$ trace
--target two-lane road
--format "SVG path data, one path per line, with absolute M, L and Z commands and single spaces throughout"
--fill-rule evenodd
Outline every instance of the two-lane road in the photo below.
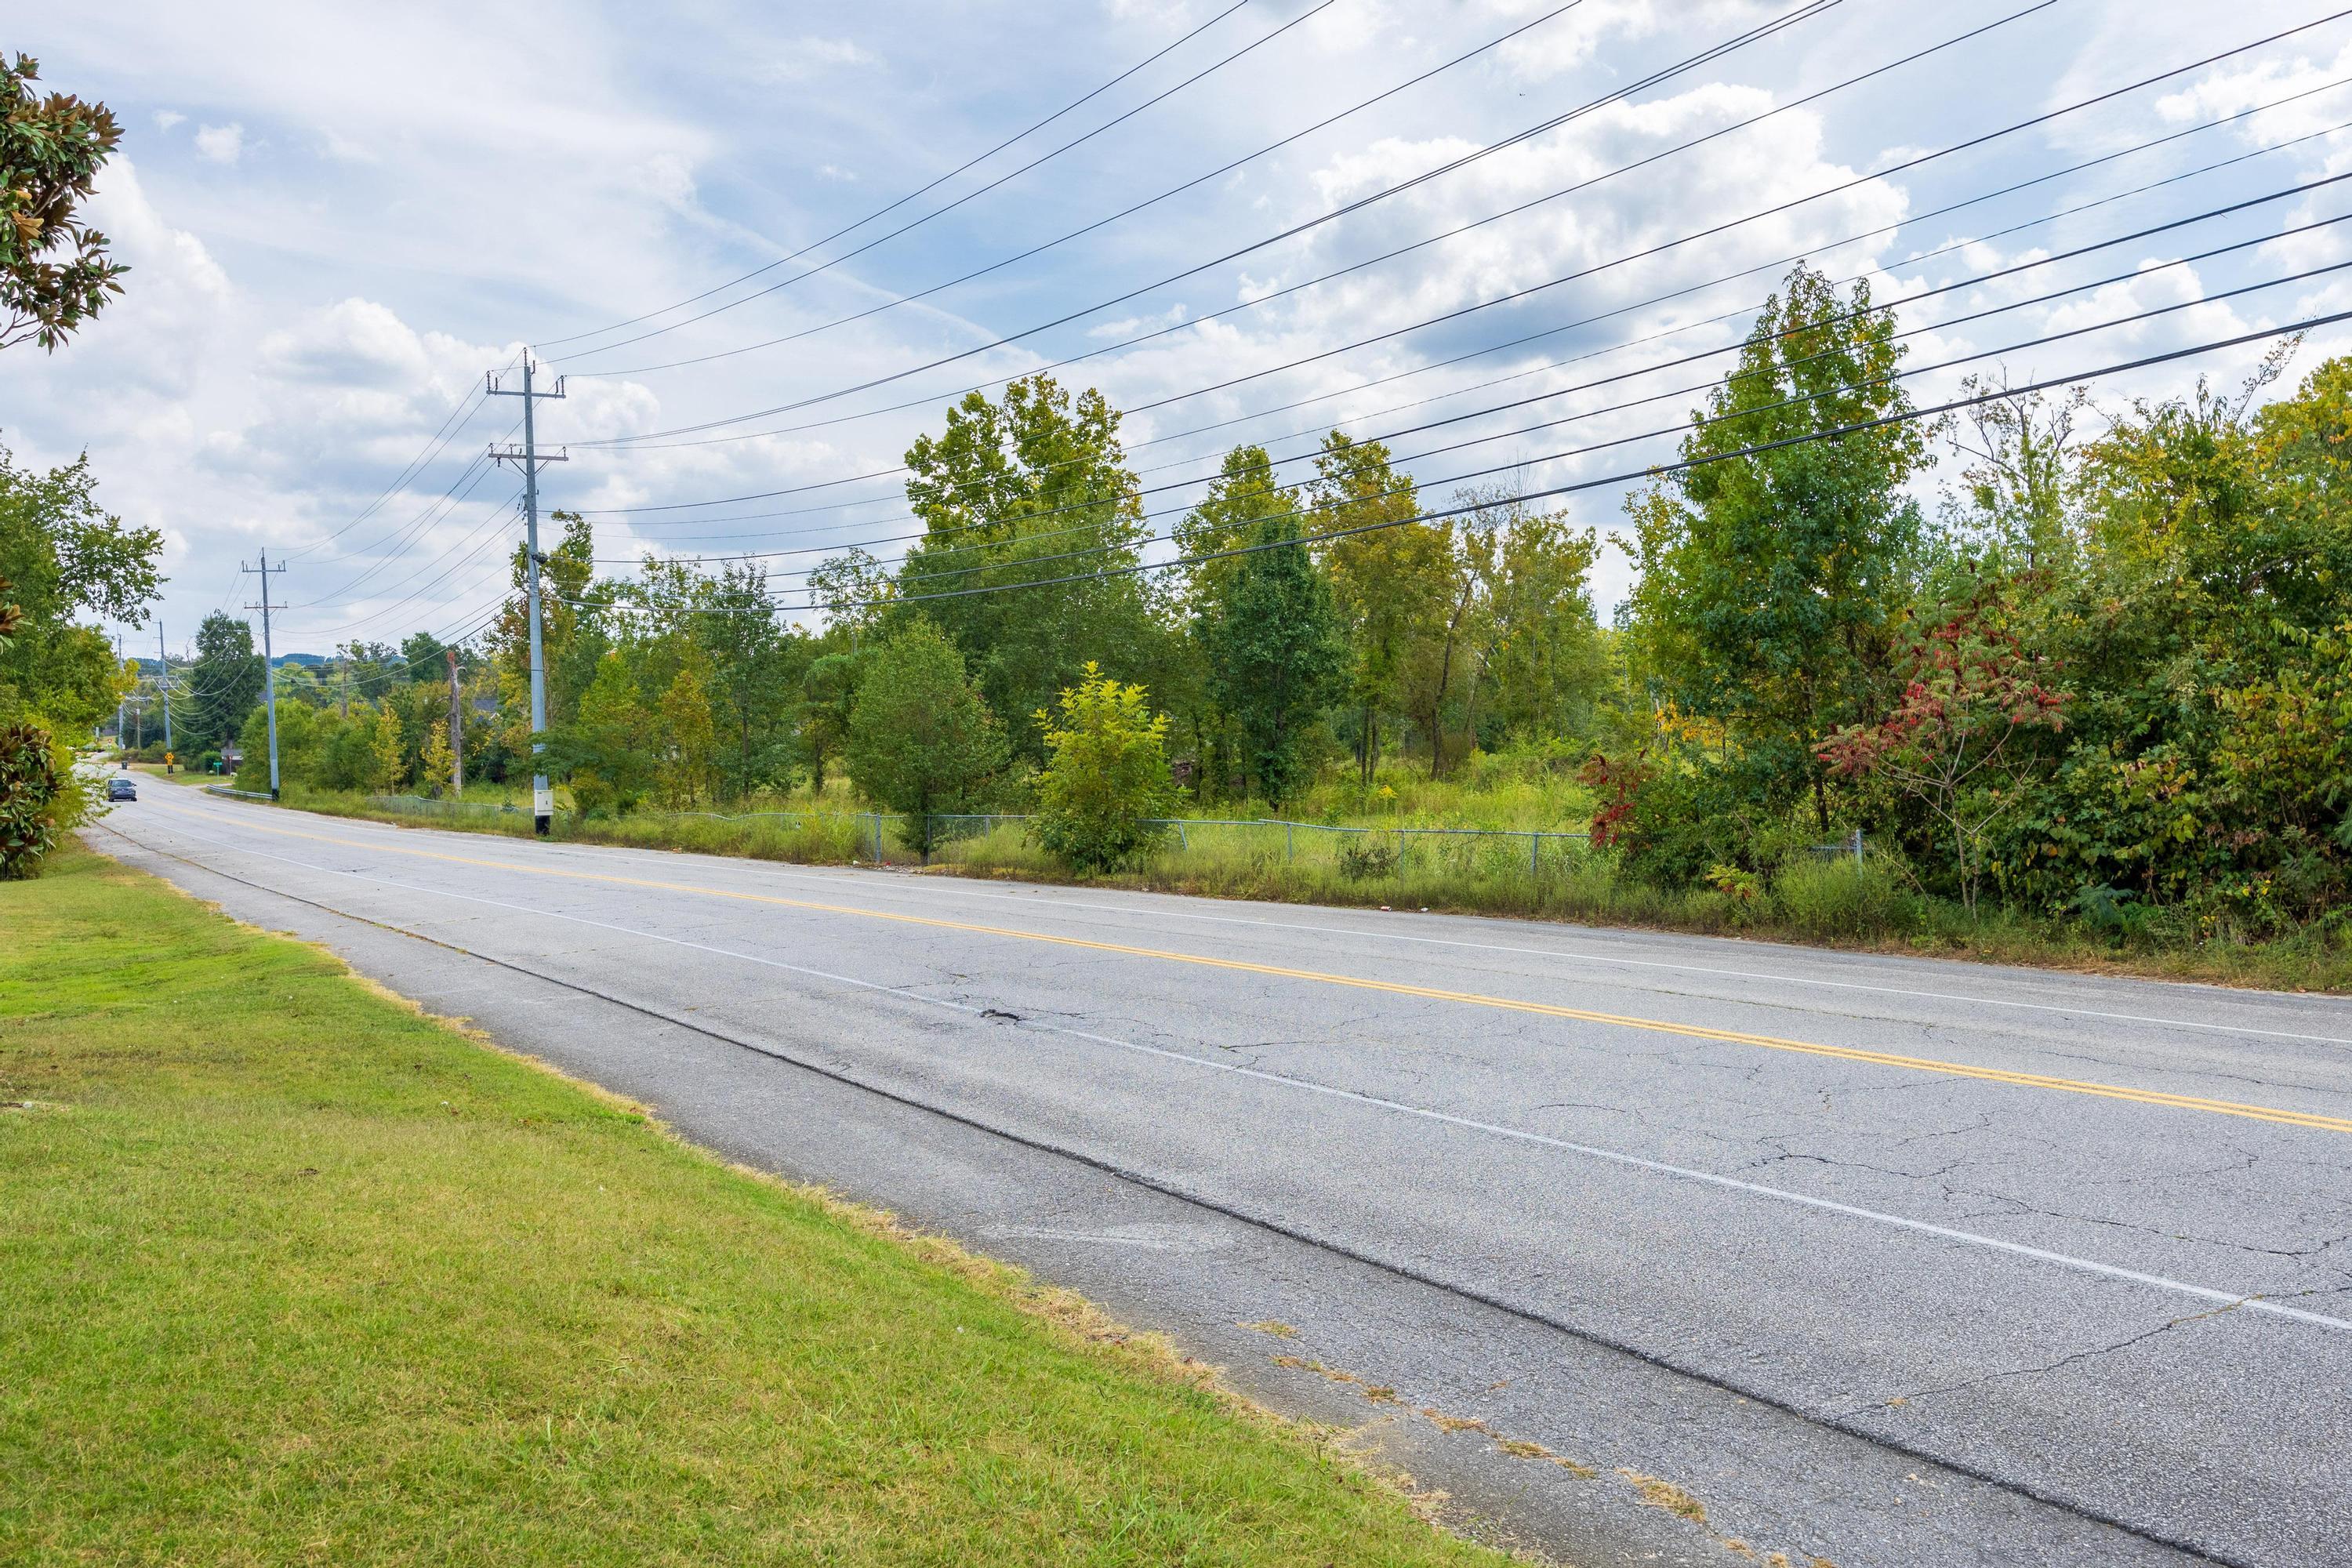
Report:
M 322 939 L 403 993 L 656 1107 L 685 1132 L 746 1160 L 885 1204 L 1163 1326 L 1274 1404 L 1349 1422 L 1489 1531 L 1538 1542 L 1577 1562 L 1727 1562 L 1727 1543 L 1853 1568 L 1983 1562 L 2352 1564 L 2352 1005 L 2340 1001 L 1476 919 L 1233 904 L 399 830 L 158 789 L 91 831 L 91 842 L 260 923 Z M 1662 1507 L 1654 1475 L 1696 1498 L 1704 1523 Z

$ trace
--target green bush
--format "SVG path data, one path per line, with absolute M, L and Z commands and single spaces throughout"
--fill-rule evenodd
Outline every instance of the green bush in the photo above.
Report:
M 1043 846 L 1078 870 L 1106 870 L 1130 864 L 1166 837 L 1166 828 L 1150 826 L 1151 819 L 1167 817 L 1176 807 L 1177 794 L 1166 752 L 1169 717 L 1149 712 L 1146 689 L 1103 676 L 1090 661 L 1079 686 L 1062 691 L 1055 713 L 1038 712 L 1047 753 L 1047 764 L 1036 782 L 1038 812 L 1034 832 Z
M 49 731 L 26 721 L 0 725 L 0 881 L 36 876 L 40 860 L 54 846 L 59 830 L 81 819 L 89 793 L 76 783 L 69 755 L 61 756 Z

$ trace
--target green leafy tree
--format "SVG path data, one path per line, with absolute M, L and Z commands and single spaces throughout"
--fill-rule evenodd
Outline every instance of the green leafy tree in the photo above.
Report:
M 583 813 L 628 814 L 641 805 L 656 786 L 659 763 L 655 745 L 656 722 L 640 699 L 635 675 L 624 653 L 613 649 L 600 659 L 594 678 L 580 699 L 572 721 L 548 733 L 546 757 L 551 776 L 568 779 L 575 805 Z
M 908 500 L 928 531 L 907 553 L 894 582 L 900 619 L 918 614 L 941 628 L 966 654 L 986 701 L 999 713 L 1029 713 L 1046 705 L 1090 655 L 1109 659 L 1116 673 L 1130 679 L 1155 679 L 1173 656 L 1173 642 L 1151 591 L 1138 574 L 1104 575 L 1137 565 L 1146 531 L 1137 486 L 1118 437 L 1119 416 L 1096 390 L 1076 397 L 1043 374 L 1013 381 L 994 404 L 974 392 L 948 411 L 943 433 L 919 438 L 907 453 Z M 1024 756 L 1039 759 L 1041 739 L 1027 726 L 1016 741 Z
M 97 504 L 95 480 L 86 458 L 44 472 L 17 468 L 5 447 L 0 447 L 0 576 L 9 579 L 16 628 L 0 652 L 0 718 L 36 717 L 63 733 L 79 734 L 112 710 L 130 683 L 110 641 L 97 627 L 78 623 L 83 614 L 140 626 L 161 584 L 155 565 L 163 537 L 154 529 L 128 527 Z
M 688 808 L 705 802 L 715 793 L 719 779 L 718 736 L 699 658 L 684 661 L 657 702 L 656 714 L 664 748 L 658 783 L 664 804 L 674 808 Z
M 1081 870 L 1106 870 L 1131 862 L 1164 837 L 1166 829 L 1149 825 L 1175 810 L 1176 790 L 1165 746 L 1171 720 L 1149 710 L 1146 689 L 1112 680 L 1089 661 L 1079 684 L 1060 693 L 1055 710 L 1037 713 L 1048 760 L 1037 782 L 1036 837 L 1050 851 Z
M 435 722 L 429 730 L 421 759 L 421 782 L 426 792 L 436 796 L 455 792 L 455 753 L 450 744 L 446 721 Z
M 593 527 L 578 514 L 557 510 L 549 519 L 562 529 L 561 540 L 546 555 L 541 569 L 541 646 L 547 721 L 551 730 L 568 723 L 590 685 L 601 676 L 603 656 L 612 644 L 604 626 L 604 608 L 614 595 L 594 579 Z M 510 593 L 487 640 L 499 677 L 502 744 L 518 758 L 528 754 L 530 739 L 530 650 L 526 560 L 519 544 L 510 561 Z
M 108 258 L 106 237 L 80 218 L 79 208 L 93 193 L 96 174 L 121 142 L 121 129 L 108 108 L 65 94 L 37 92 L 38 62 L 20 52 L 12 64 L 0 63 L 0 349 L 31 339 L 50 352 L 122 289 L 118 280 L 128 268 Z
M 188 699 L 182 722 L 188 725 L 190 750 L 219 750 L 239 737 L 248 715 L 255 711 L 265 684 L 261 656 L 255 649 L 250 624 L 215 611 L 200 625 L 195 640 L 196 655 L 184 682 Z
M 1732 373 L 1681 445 L 1690 468 L 1628 500 L 1641 574 L 1626 617 L 1644 671 L 1681 712 L 1724 723 L 1735 742 L 1741 771 L 1769 804 L 1811 796 L 1820 827 L 1828 829 L 1827 774 L 1813 748 L 1843 725 L 1875 722 L 1894 698 L 1892 638 L 1913 591 L 1920 518 L 1903 488 L 1926 459 L 1926 434 L 1910 422 L 1822 440 L 1797 440 L 1902 413 L 1910 405 L 1895 374 L 1902 355 L 1891 313 L 1872 309 L 1866 283 L 1842 300 L 1825 276 L 1801 266 L 1759 315 Z M 1736 457 L 1751 447 L 1787 440 L 1797 443 Z
M 1279 809 L 1305 787 L 1310 770 L 1309 738 L 1346 684 L 1350 658 L 1329 588 L 1299 537 L 1297 519 L 1275 514 L 1258 522 L 1257 542 L 1279 546 L 1235 557 L 1237 567 L 1211 623 L 1204 625 L 1199 637 L 1207 652 L 1210 692 L 1239 732 L 1246 772 L 1271 806 Z
M 803 677 L 798 731 L 817 793 L 823 794 L 827 760 L 842 754 L 847 742 L 860 680 L 867 655 L 852 651 L 823 654 L 809 664 Z
M 931 814 L 961 814 L 978 804 L 1007 758 L 1006 743 L 997 721 L 967 673 L 963 655 L 940 629 L 921 619 L 907 624 L 875 653 L 858 689 L 845 751 L 849 777 L 868 800 L 908 817 L 905 833 L 908 846 L 928 856 L 935 841 Z
M 1584 734 L 1591 730 L 1612 679 L 1612 665 L 1590 594 L 1589 574 L 1601 549 L 1594 530 L 1572 530 L 1562 516 L 1537 514 L 1512 500 L 1473 515 L 1460 531 L 1465 563 L 1479 585 L 1479 613 L 1470 628 L 1474 666 L 1464 725 L 1473 742 L 1483 745 L 1488 725 L 1503 738 L 1536 741 Z
M 1378 763 L 1381 720 L 1405 708 L 1407 672 L 1414 658 L 1433 640 L 1442 621 L 1443 607 L 1454 602 L 1459 570 L 1446 527 L 1417 521 L 1419 498 L 1411 477 L 1393 468 L 1387 447 L 1377 442 L 1358 442 L 1336 430 L 1327 437 L 1316 462 L 1317 477 L 1309 487 L 1317 534 L 1341 534 L 1321 548 L 1335 601 L 1346 626 L 1353 658 L 1351 695 L 1357 712 L 1356 749 L 1360 781 L 1369 784 Z
M 368 787 L 375 793 L 391 793 L 399 789 L 406 780 L 402 731 L 399 714 L 388 700 L 379 707 L 369 731 L 368 756 L 370 767 Z

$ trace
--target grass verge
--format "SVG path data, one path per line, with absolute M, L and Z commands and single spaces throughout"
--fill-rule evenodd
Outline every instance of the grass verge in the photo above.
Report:
M 38 881 L 0 884 L 0 1562 L 988 1564 L 1501 1563 L 1497 1555 L 1439 1534 L 1307 1434 L 1248 1411 L 1155 1342 L 1121 1333 L 1076 1300 L 855 1208 L 719 1164 L 607 1097 L 491 1049 L 371 988 L 315 948 L 251 931 L 90 851 L 68 847 Z

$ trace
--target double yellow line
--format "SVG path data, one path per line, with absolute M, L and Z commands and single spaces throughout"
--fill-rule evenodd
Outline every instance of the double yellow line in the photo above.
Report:
M 1577 1021 L 2021 1087 L 2085 1095 L 2339 1133 L 2352 1133 L 2352 1119 L 1957 1062 L 1485 994 L 1010 928 L 668 881 L 527 865 L 382 843 L 367 843 L 239 820 L 237 827 L 289 837 L 529 875 L 673 892 L 996 937 Z

